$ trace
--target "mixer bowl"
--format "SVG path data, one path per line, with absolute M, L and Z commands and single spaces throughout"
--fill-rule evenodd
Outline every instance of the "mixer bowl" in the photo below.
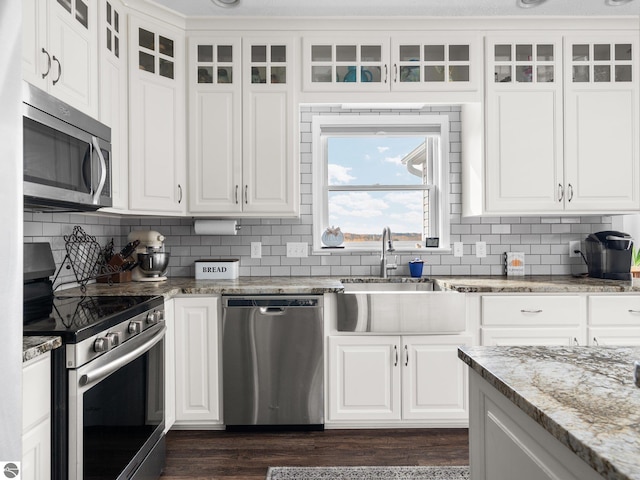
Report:
M 158 277 L 162 276 L 166 273 L 168 266 L 170 255 L 168 252 L 155 252 L 153 253 L 138 253 L 137 256 L 139 262 L 139 268 L 145 277 Z

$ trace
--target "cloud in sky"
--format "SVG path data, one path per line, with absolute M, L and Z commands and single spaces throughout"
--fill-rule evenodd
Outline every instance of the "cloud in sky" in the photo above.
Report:
M 349 172 L 353 169 L 350 167 L 345 167 L 340 165 L 332 164 L 328 164 L 328 181 L 330 185 L 340 185 L 349 184 L 353 180 L 357 177 L 353 177 Z
M 385 156 L 384 161 L 390 163 L 397 165 L 402 165 L 402 160 L 403 156 L 401 155 L 397 155 L 399 156 L 390 157 L 386 157 Z
M 384 200 L 372 197 L 368 192 L 347 192 L 339 194 L 332 195 L 329 200 L 329 210 L 332 216 L 341 217 L 354 217 L 369 218 L 383 215 L 388 208 L 388 204 Z
M 387 146 L 378 146 L 377 149 L 379 153 L 383 153 L 389 150 L 391 148 Z

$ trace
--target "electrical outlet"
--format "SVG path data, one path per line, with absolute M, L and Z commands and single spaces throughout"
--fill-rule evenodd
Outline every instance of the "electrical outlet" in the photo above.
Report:
M 479 258 L 485 258 L 487 255 L 486 246 L 486 242 L 476 242 L 476 257 Z
M 287 242 L 286 247 L 287 257 L 308 257 L 308 242 Z
M 580 253 L 579 252 L 581 249 L 581 241 L 577 240 L 578 241 L 570 241 L 569 244 L 569 257 L 580 257 Z M 578 253 L 575 252 L 578 251 Z
M 453 247 L 453 251 L 454 257 L 463 257 L 463 242 L 454 242 Z
M 258 259 L 262 257 L 262 247 L 261 242 L 251 242 L 251 258 Z

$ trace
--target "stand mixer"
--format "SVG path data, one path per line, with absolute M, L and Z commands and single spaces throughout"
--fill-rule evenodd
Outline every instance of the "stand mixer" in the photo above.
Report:
M 140 241 L 134 252 L 133 256 L 136 261 L 137 265 L 132 272 L 132 280 L 137 281 L 151 282 L 162 281 L 167 279 L 165 275 L 168 266 L 170 254 L 164 251 L 164 243 L 165 237 L 157 231 L 131 231 L 128 236 L 128 242 Z

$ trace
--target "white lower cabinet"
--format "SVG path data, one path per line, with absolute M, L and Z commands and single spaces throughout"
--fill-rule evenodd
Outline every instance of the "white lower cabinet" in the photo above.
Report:
M 588 344 L 597 346 L 632 345 L 640 345 L 640 295 L 591 295 L 588 300 Z
M 586 299 L 578 295 L 508 295 L 486 295 L 481 298 L 481 344 L 498 346 L 519 345 L 586 345 L 585 336 Z
M 21 478 L 25 480 L 46 480 L 51 479 L 51 353 L 45 353 L 23 364 L 23 404 L 22 467 Z
M 472 338 L 466 335 L 425 335 L 421 336 L 333 336 L 329 338 L 329 390 L 328 423 L 394 423 L 416 421 L 417 423 L 443 426 L 465 426 L 467 421 L 466 369 L 457 357 L 457 346 L 471 344 Z
M 175 328 L 175 426 L 204 428 L 222 424 L 220 377 L 220 352 L 219 348 L 220 330 L 220 296 L 214 296 L 174 298 Z

